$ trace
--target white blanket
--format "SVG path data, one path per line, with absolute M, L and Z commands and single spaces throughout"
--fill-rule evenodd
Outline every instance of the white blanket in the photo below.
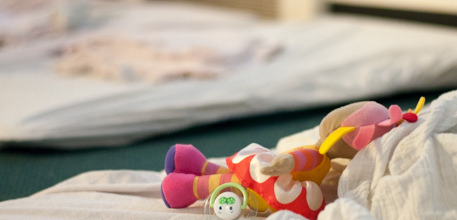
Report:
M 419 120 L 415 123 L 404 123 L 387 134 L 371 143 L 357 154 L 343 173 L 339 181 L 338 192 L 339 199 L 327 206 L 323 212 L 319 215 L 319 219 L 345 219 L 349 220 L 362 219 L 385 219 L 457 219 L 457 213 L 457 160 L 457 90 L 443 95 L 432 103 L 430 107 L 419 114 Z
M 457 90 L 443 95 L 432 103 L 430 107 L 419 114 L 419 120 L 415 123 L 404 123 L 370 144 L 356 155 L 340 178 L 338 189 L 339 199 L 328 205 L 319 216 L 320 220 L 341 219 L 349 220 L 362 219 L 372 220 L 405 219 L 455 219 L 457 215 L 457 172 L 455 168 L 457 164 Z M 160 184 L 165 172 L 119 170 L 121 171 L 95 171 L 79 175 L 29 197 L 0 203 L 0 219 L 142 219 L 203 219 L 203 210 L 201 202 L 184 209 L 167 209 L 161 200 Z M 275 220 L 304 218 L 287 211 L 281 211 L 270 215 L 268 219 Z M 224 162 L 221 158 L 214 162 Z
M 178 130 L 193 125 L 260 113 L 299 109 L 408 91 L 425 90 L 457 86 L 457 30 L 439 27 L 347 16 L 324 16 L 310 23 L 267 23 L 256 20 L 251 17 L 200 7 L 162 2 L 153 2 L 149 4 L 124 7 L 115 12 L 112 18 L 99 32 L 108 36 L 120 33 L 124 36 L 182 48 L 206 45 L 231 60 L 232 72 L 226 76 L 210 81 L 187 80 L 152 86 L 146 83 L 135 83 L 129 84 L 60 77 L 51 72 L 56 61 L 55 52 L 69 41 L 91 36 L 91 33 L 80 33 L 65 40 L 61 39 L 42 41 L 16 48 L 8 48 L 0 50 L 0 114 L 9 116 L 0 118 L 0 142 L 16 142 L 27 141 L 46 146 L 69 148 L 121 145 L 150 136 Z M 276 43 L 281 50 L 269 60 L 247 59 L 239 54 L 255 42 L 260 42 L 266 50 Z

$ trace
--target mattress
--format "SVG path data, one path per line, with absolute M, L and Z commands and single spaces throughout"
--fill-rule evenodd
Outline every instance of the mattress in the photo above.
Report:
M 440 27 L 340 15 L 324 15 L 311 22 L 280 23 L 260 21 L 251 16 L 178 3 L 153 2 L 138 4 L 130 4 L 113 7 L 96 29 L 83 29 L 52 39 L 42 38 L 2 49 L 0 53 L 0 98 L 2 107 L 0 113 L 9 116 L 0 118 L 0 140 L 2 144 L 26 143 L 28 147 L 39 146 L 68 149 L 117 146 L 198 125 L 253 115 L 310 108 L 318 106 L 389 95 L 402 92 L 421 91 L 457 87 L 457 30 Z M 55 52 L 76 42 L 96 36 L 119 36 L 152 44 L 165 44 L 169 50 L 188 48 L 210 48 L 227 60 L 222 67 L 227 73 L 211 80 L 185 79 L 153 84 L 147 81 L 114 81 L 95 79 L 88 77 L 69 77 L 56 74 L 54 68 L 59 59 Z

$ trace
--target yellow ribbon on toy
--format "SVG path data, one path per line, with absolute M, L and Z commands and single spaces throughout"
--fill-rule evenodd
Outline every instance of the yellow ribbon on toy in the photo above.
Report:
M 355 127 L 340 127 L 334 131 L 324 140 L 319 149 L 319 153 L 323 155 L 325 155 L 332 146 L 345 135 L 350 132 L 354 131 L 357 128 Z
M 424 105 L 425 101 L 425 97 L 421 97 L 418 102 L 415 109 L 414 113 L 417 114 L 418 114 L 420 110 L 421 110 Z

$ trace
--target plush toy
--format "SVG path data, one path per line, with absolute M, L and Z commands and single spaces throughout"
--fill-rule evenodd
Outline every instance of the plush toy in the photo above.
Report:
M 359 102 L 347 105 L 334 110 L 323 119 L 319 128 L 319 134 L 320 138 L 315 145 L 298 147 L 286 152 L 275 155 L 272 151 L 257 144 L 251 144 L 230 157 L 226 158 L 228 168 L 209 162 L 201 152 L 191 145 L 176 144 L 170 148 L 165 159 L 165 169 L 167 174 L 162 183 L 162 197 L 168 208 L 182 208 L 187 207 L 199 199 L 204 199 L 220 185 L 230 182 L 240 184 L 246 188 L 250 196 L 249 201 L 255 198 L 257 205 L 257 210 L 261 212 L 267 211 L 290 210 L 309 219 L 316 219 L 320 211 L 324 209 L 325 201 L 319 185 L 330 169 L 330 159 L 337 158 L 352 158 L 356 152 L 366 146 L 370 142 L 386 133 L 406 120 L 410 122 L 417 122 L 417 114 L 423 106 L 425 100 L 422 96 L 414 112 L 410 110 L 404 115 L 398 105 L 392 105 L 388 109 L 375 102 Z

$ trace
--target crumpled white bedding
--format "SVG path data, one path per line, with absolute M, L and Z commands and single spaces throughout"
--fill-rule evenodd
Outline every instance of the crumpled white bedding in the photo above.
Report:
M 338 187 L 338 199 L 327 206 L 323 212 L 319 215 L 319 219 L 345 219 L 349 220 L 364 219 L 370 220 L 377 219 L 457 219 L 457 213 L 457 162 L 457 90 L 442 95 L 425 110 L 419 114 L 419 120 L 415 123 L 404 123 L 387 134 L 371 143 L 364 149 L 357 153 L 355 157 L 349 164 L 341 176 Z M 306 136 L 305 132 L 300 136 Z
M 457 169 L 457 94 L 457 90 L 442 95 L 418 115 L 420 119 L 415 123 L 404 123 L 370 144 L 356 155 L 341 175 L 338 187 L 338 199 L 328 205 L 319 216 L 319 220 L 342 219 L 346 220 L 403 219 L 455 219 L 457 215 Z M 197 203 L 186 209 L 167 209 L 161 199 L 160 184 L 165 172 L 121 170 L 113 171 L 96 171 L 84 173 L 28 197 L 0 203 L 0 219 L 179 219 L 203 219 L 202 203 Z M 268 216 L 268 220 L 297 219 L 304 218 L 287 211 L 279 211 Z M 218 163 L 223 163 L 223 158 L 211 160 Z
M 233 73 L 211 81 L 187 80 L 151 86 L 146 83 L 116 83 L 85 79 L 74 79 L 57 76 L 51 71 L 56 59 L 52 56 L 58 48 L 72 40 L 85 38 L 84 32 L 69 40 L 42 41 L 13 49 L 8 47 L 0 52 L 0 114 L 9 116 L 0 118 L 0 142 L 31 142 L 46 146 L 65 148 L 122 145 L 146 137 L 185 128 L 192 125 L 255 114 L 284 110 L 302 109 L 320 105 L 391 94 L 403 91 L 424 90 L 457 86 L 457 30 L 438 27 L 347 16 L 323 16 L 310 23 L 299 22 L 282 24 L 260 22 L 250 17 L 237 14 L 222 13 L 218 10 L 174 3 L 153 2 L 148 5 L 123 7 L 101 32 L 105 34 L 123 33 L 126 37 L 171 45 L 176 48 L 185 48 L 190 46 L 207 45 L 229 58 L 233 58 Z M 281 51 L 266 63 L 253 59 L 240 64 L 240 60 L 246 61 L 238 54 L 253 42 L 263 42 L 267 45 L 280 45 Z

